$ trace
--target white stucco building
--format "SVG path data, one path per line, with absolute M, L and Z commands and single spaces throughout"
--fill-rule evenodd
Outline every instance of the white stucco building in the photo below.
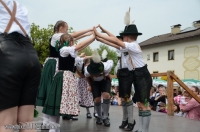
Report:
M 190 27 L 183 30 L 179 29 L 182 27 L 181 26 L 180 24 L 172 26 L 171 31 L 171 33 L 155 36 L 147 40 L 140 43 L 143 52 L 143 56 L 148 66 L 150 73 L 155 73 L 168 72 L 166 71 L 171 70 L 181 79 L 196 79 L 200 80 L 200 20 L 198 21 L 193 22 L 193 27 Z

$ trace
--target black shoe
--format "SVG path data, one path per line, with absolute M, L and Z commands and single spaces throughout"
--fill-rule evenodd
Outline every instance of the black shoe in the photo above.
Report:
M 104 126 L 109 127 L 110 125 L 109 118 L 105 118 L 107 119 L 103 119 Z
M 122 121 L 122 124 L 118 127 L 121 128 L 125 128 L 128 124 L 128 120 L 124 121 Z
M 78 120 L 78 117 L 74 116 L 71 116 L 71 119 L 74 120 Z
M 141 131 L 135 130 L 137 131 L 133 131 L 136 132 L 143 132 Z
M 91 120 L 92 117 L 90 113 L 88 113 L 86 114 L 87 118 L 90 118 Z
M 93 115 L 96 119 L 98 117 L 97 113 L 93 113 Z
M 102 119 L 98 117 L 97 116 L 96 124 L 101 125 L 102 123 Z
M 63 116 L 63 119 L 66 120 L 70 120 L 71 118 L 71 116 L 70 115 L 67 115 Z
M 132 131 L 133 130 L 136 123 L 134 119 L 134 123 L 132 124 L 133 123 L 128 123 L 128 125 L 126 129 L 125 127 L 125 131 Z

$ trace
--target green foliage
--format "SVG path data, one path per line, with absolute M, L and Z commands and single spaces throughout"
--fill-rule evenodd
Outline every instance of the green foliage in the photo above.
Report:
M 85 53 L 86 56 L 91 56 L 93 52 L 93 50 L 89 47 L 91 46 L 87 46 L 87 47 L 80 51 L 79 52 L 78 54 Z
M 109 47 L 103 44 L 101 44 L 98 49 L 97 49 L 100 55 L 102 55 L 103 50 L 106 49 L 107 53 L 108 51 L 107 59 L 112 60 L 113 60 L 114 64 L 114 65 L 111 71 L 111 74 L 114 75 L 114 69 L 116 65 L 118 60 L 117 57 L 117 53 L 113 50 L 109 49 Z
M 36 23 L 32 23 L 31 26 L 31 40 L 38 54 L 39 59 L 41 64 L 43 64 L 43 63 L 48 56 L 49 54 L 49 41 L 51 37 L 53 34 L 53 25 L 48 25 L 48 27 L 46 28 L 40 28 L 40 26 L 35 24 Z

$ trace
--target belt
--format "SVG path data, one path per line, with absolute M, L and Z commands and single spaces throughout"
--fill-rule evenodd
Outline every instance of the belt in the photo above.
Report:
M 142 67 L 141 67 L 133 69 L 133 72 L 135 70 L 139 70 L 146 69 L 147 68 L 147 64 L 146 64 Z

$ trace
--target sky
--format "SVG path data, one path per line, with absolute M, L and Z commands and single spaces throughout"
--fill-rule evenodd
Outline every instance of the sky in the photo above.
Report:
M 200 0 L 36 0 L 16 0 L 28 9 L 29 12 L 28 17 L 30 23 L 34 23 L 38 25 L 43 28 L 47 28 L 48 24 L 55 24 L 59 20 L 63 20 L 67 22 L 69 26 L 74 28 L 74 31 L 84 30 L 90 28 L 99 24 L 106 29 L 112 33 L 117 36 L 119 32 L 124 30 L 125 25 L 124 22 L 124 18 L 125 14 L 129 7 L 131 8 L 130 17 L 131 21 L 135 21 L 137 27 L 139 32 L 143 33 L 143 35 L 139 36 L 137 40 L 139 43 L 148 39 L 154 36 L 165 34 L 171 32 L 171 25 L 181 24 L 181 30 L 191 26 L 194 21 L 200 20 Z M 98 48 L 100 42 L 96 41 L 91 44 L 91 48 Z

